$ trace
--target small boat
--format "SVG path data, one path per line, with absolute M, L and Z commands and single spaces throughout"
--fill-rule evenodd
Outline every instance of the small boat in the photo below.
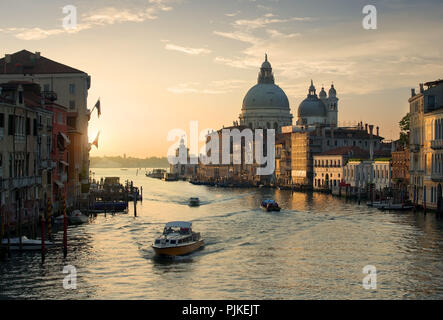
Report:
M 87 223 L 89 220 L 87 215 L 82 214 L 80 210 L 74 210 L 68 217 L 70 224 L 80 224 Z
M 203 246 L 204 242 L 201 238 L 200 234 L 192 231 L 192 222 L 174 221 L 176 222 L 170 222 L 166 224 L 163 233 L 160 237 L 156 238 L 152 247 L 157 255 L 166 256 L 177 256 L 189 254 Z
M 42 248 L 41 247 L 42 241 L 37 239 L 28 239 L 26 236 L 22 236 L 21 240 L 22 244 L 22 250 L 27 251 L 41 250 Z M 20 250 L 20 239 L 21 238 L 18 237 L 14 238 L 10 238 L 10 250 Z M 45 243 L 45 248 L 54 246 L 55 244 L 54 242 L 47 240 L 43 243 Z M 4 239 L 3 238 L 2 243 L 3 247 L 8 245 L 8 239 Z
M 189 206 L 194 207 L 198 206 L 200 205 L 200 201 L 199 198 L 195 197 L 191 197 L 189 200 Z
M 412 210 L 414 207 L 412 205 L 408 205 L 400 203 L 396 204 L 389 203 L 385 203 L 377 207 L 377 209 L 383 211 L 387 210 L 394 211 L 403 211 Z
M 265 200 L 261 202 L 261 208 L 269 212 L 272 211 L 280 211 L 281 209 L 278 204 L 278 203 L 273 200 Z

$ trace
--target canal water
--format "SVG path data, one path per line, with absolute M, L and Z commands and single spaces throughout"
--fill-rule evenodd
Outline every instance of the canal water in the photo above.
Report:
M 352 202 L 322 194 L 295 193 L 271 189 L 228 189 L 193 185 L 186 182 L 166 182 L 145 177 L 143 169 L 137 173 L 137 169 L 93 169 L 95 177 L 120 176 L 123 183 L 127 178 L 143 188 L 143 203 L 138 203 L 136 218 L 131 204 L 129 214 L 101 215 L 91 219 L 89 224 L 69 227 L 69 256 L 64 260 L 61 247 L 49 249 L 45 262 L 41 263 L 40 253 L 13 253 L 12 259 L 0 263 L 0 298 L 49 299 L 425 299 L 443 299 L 443 221 L 431 213 L 387 213 Z M 162 232 L 165 223 L 176 220 L 192 221 L 194 230 L 202 233 L 206 243 L 204 248 L 190 255 L 174 259 L 157 259 L 150 246 L 155 236 Z M 77 274 L 77 289 L 63 289 L 63 268 L 68 265 L 75 266 Z M 377 289 L 365 289 L 362 282 L 365 276 L 362 269 L 368 265 L 375 266 L 377 273 Z M 263 212 L 259 207 L 260 201 L 266 198 L 275 198 L 284 209 L 278 213 Z M 187 200 L 195 195 L 203 201 L 200 207 L 188 207 Z M 62 232 L 55 236 L 61 244 Z

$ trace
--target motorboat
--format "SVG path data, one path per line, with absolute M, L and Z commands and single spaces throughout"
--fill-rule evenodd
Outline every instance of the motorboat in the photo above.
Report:
M 386 203 L 377 207 L 377 209 L 383 211 L 387 210 L 392 211 L 406 211 L 411 210 L 415 207 L 413 205 L 409 205 L 400 203 L 395 204 L 391 203 Z
M 269 212 L 272 211 L 280 211 L 281 209 L 276 201 L 272 200 L 265 200 L 261 202 L 261 208 Z
M 195 197 L 191 197 L 189 200 L 189 206 L 194 207 L 198 206 L 200 205 L 200 201 L 199 198 Z
M 22 246 L 21 250 L 28 251 L 41 250 L 42 241 L 37 239 L 29 239 L 25 236 L 22 236 L 21 239 Z M 14 238 L 10 238 L 9 241 L 9 246 L 10 250 L 20 250 L 20 239 L 21 238 L 18 237 Z M 54 242 L 47 240 L 45 242 L 44 240 L 45 248 L 46 248 L 54 246 L 55 244 Z M 7 247 L 8 243 L 8 239 L 3 239 L 2 241 L 2 245 Z
M 80 224 L 87 223 L 89 220 L 87 215 L 82 214 L 80 210 L 74 210 L 68 217 L 70 224 Z
M 177 221 L 166 223 L 163 234 L 156 238 L 152 247 L 157 255 L 166 256 L 179 256 L 188 254 L 198 249 L 204 245 L 204 241 L 201 237 L 199 233 L 192 231 L 192 222 Z

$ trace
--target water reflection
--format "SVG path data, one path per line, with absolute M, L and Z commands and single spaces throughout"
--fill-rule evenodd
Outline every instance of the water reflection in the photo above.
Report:
M 270 189 L 227 189 L 192 185 L 185 182 L 168 183 L 135 174 L 137 169 L 124 170 L 96 169 L 96 176 L 122 176 L 122 180 L 134 180 L 135 185 L 143 187 L 144 201 L 138 204 L 138 217 L 133 217 L 131 205 L 129 214 L 97 215 L 86 225 L 69 228 L 69 253 L 67 259 L 63 259 L 61 247 L 51 248 L 42 266 L 40 253 L 14 253 L 13 259 L 0 264 L 0 295 L 5 297 L 24 298 L 74 299 L 78 298 L 113 299 L 339 299 L 347 298 L 376 299 L 442 298 L 443 268 L 443 224 L 434 214 L 381 212 L 365 205 L 316 193 L 304 193 Z M 151 247 L 152 241 L 163 229 L 165 223 L 174 220 L 192 221 L 195 231 L 201 232 L 205 242 L 204 248 L 187 256 L 171 260 L 156 257 Z M 367 291 L 362 288 L 362 268 L 369 264 L 377 266 L 378 290 Z M 63 290 L 63 265 L 75 265 L 78 273 L 78 290 Z M 280 212 L 267 212 L 260 209 L 260 202 L 267 198 L 275 198 L 284 209 Z M 188 198 L 198 196 L 203 204 L 195 208 L 188 207 Z M 55 240 L 61 243 L 62 234 L 58 233 Z

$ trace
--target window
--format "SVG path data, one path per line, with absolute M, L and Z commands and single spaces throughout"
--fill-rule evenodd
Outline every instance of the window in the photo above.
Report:
M 14 120 L 15 116 L 13 115 L 9 115 L 8 120 L 8 134 L 10 135 L 14 135 L 15 129 L 15 118 Z
M 4 119 L 4 114 L 2 113 L 0 113 L 0 136 L 3 136 L 4 134 L 4 124 L 5 126 Z
M 155 242 L 155 244 L 160 244 L 160 240 L 158 239 L 156 239 Z
M 75 100 L 70 100 L 69 103 L 69 107 L 71 110 L 76 108 Z
M 176 244 L 176 240 L 171 240 L 170 243 L 172 244 Z
M 19 96 L 19 97 L 18 101 L 19 99 L 18 103 L 20 104 L 23 104 L 23 92 L 21 91 L 18 92 Z
M 43 90 L 47 92 L 51 91 L 50 90 L 50 85 L 48 84 L 44 84 L 44 89 Z
M 69 86 L 69 90 L 70 94 L 75 94 L 75 84 L 70 84 Z
M 30 118 L 27 117 L 26 120 L 26 135 L 30 135 L 31 133 L 31 129 Z

